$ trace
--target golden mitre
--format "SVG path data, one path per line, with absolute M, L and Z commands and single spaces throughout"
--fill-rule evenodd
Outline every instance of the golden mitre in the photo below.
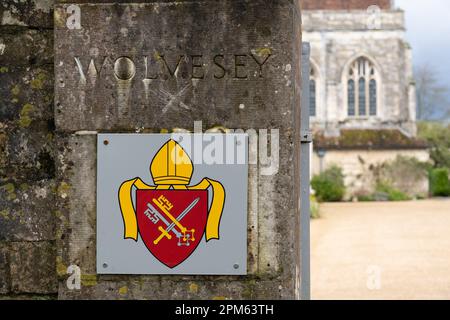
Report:
M 183 148 L 175 141 L 171 139 L 164 144 L 154 157 L 150 165 L 150 169 L 155 185 L 188 185 L 192 176 L 193 170 L 193 165 L 191 160 Z

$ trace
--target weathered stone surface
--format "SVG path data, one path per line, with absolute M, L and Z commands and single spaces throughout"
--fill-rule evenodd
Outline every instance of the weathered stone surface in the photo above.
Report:
M 57 286 L 55 266 L 55 256 L 56 248 L 54 242 L 45 242 L 15 242 L 11 243 L 10 261 L 11 283 L 11 288 L 14 293 L 40 293 L 45 294 L 57 292 Z
M 2 83 L 0 90 L 2 104 L 0 108 L 0 116 L 3 121 L 14 121 L 19 127 L 26 128 L 35 120 L 49 120 L 53 119 L 52 105 L 53 103 L 53 67 L 48 65 L 38 67 L 26 68 L 4 67 L 3 72 L 0 69 L 0 79 Z
M 0 38 L 1 53 L 0 58 L 0 67 L 3 74 L 5 70 L 16 69 L 21 67 L 26 68 L 36 66 L 41 66 L 46 64 L 53 65 L 53 34 L 52 30 L 40 30 L 11 26 L 3 26 Z
M 52 13 L 53 0 L 24 0 L 20 1 L 14 0 L 4 0 L 0 5 L 0 11 L 1 25 L 12 25 L 21 26 L 50 28 L 53 24 Z
M 58 136 L 57 177 L 57 196 L 59 204 L 58 215 L 59 220 L 57 233 L 58 249 L 58 272 L 63 276 L 68 265 L 74 264 L 80 266 L 82 274 L 96 274 L 96 249 L 95 245 L 96 213 L 96 134 L 82 135 Z
M 0 3 L 0 191 L 0 299 L 47 298 L 54 296 L 56 290 L 54 229 L 55 225 L 55 193 L 53 180 L 55 176 L 53 136 L 54 127 L 53 114 L 53 32 L 49 28 L 53 26 L 52 12 L 52 1 L 42 0 L 33 0 L 17 1 L 7 0 Z
M 0 295 L 0 300 L 54 300 L 58 297 L 55 293 L 51 293 L 49 294 L 16 294 Z
M 194 298 L 204 299 L 223 298 L 294 298 L 298 282 L 296 271 L 298 245 L 295 241 L 298 230 L 298 195 L 292 186 L 294 177 L 298 175 L 298 154 L 296 144 L 298 138 L 300 75 L 300 19 L 297 1 L 162 1 L 143 4 L 97 5 L 81 5 L 81 29 L 67 29 L 67 5 L 58 5 L 55 10 L 55 62 L 56 84 L 55 107 L 58 148 L 57 165 L 59 213 L 57 267 L 60 278 L 58 298 L 102 298 L 171 299 Z M 249 167 L 249 275 L 244 277 L 228 277 L 194 276 L 185 277 L 137 276 L 96 276 L 95 271 L 95 248 L 96 132 L 158 132 L 162 129 L 182 128 L 192 130 L 195 120 L 203 120 L 203 130 L 219 125 L 229 128 L 280 129 L 279 172 L 271 176 L 264 176 L 259 166 Z M 82 290 L 71 290 L 66 286 L 67 266 L 77 264 L 82 271 Z M 147 55 L 147 71 L 143 57 Z M 105 21 L 101 29 L 98 22 Z
M 391 9 L 393 5 L 393 2 L 389 0 L 301 0 L 302 5 L 302 9 L 307 10 L 365 10 L 369 7 L 375 5 L 385 10 Z
M 55 216 L 55 208 L 54 185 L 52 181 L 44 180 L 34 183 L 27 182 L 19 182 L 12 180 L 0 180 L 0 241 L 31 241 L 54 240 Z
M 53 117 L 53 70 L 51 49 L 52 45 L 52 32 L 31 30 L 17 28 L 1 27 L 5 31 L 0 38 L 0 43 L 4 45 L 4 51 L 0 58 L 0 80 L 2 84 L 0 91 L 0 147 L 2 151 L 0 158 L 0 175 L 4 178 L 28 181 L 37 181 L 54 177 L 53 151 L 52 149 L 54 125 Z
M 280 127 L 287 126 L 286 118 L 292 116 L 293 63 L 292 54 L 292 25 L 294 10 L 291 1 L 270 2 L 262 1 L 228 1 L 214 2 L 193 1 L 144 4 L 80 6 L 81 29 L 68 29 L 65 22 L 70 15 L 66 11 L 67 5 L 59 6 L 55 9 L 55 32 L 56 116 L 57 130 L 132 130 L 143 127 L 173 127 L 192 128 L 194 120 L 203 120 L 206 126 L 221 125 L 228 127 Z M 279 117 L 272 117 L 272 110 L 277 106 Z M 100 29 L 97 21 L 106 21 Z
M 9 124 L 4 124 L 0 123 L 0 147 L 4 152 L 0 156 L 0 162 L 4 164 L 0 169 L 0 181 L 10 179 L 15 180 L 18 184 L 25 183 L 31 183 L 42 180 L 54 178 L 55 172 L 53 142 L 53 131 L 51 130 L 52 122 L 42 121 L 37 121 L 31 123 L 28 127 L 22 128 Z
M 5 294 L 9 292 L 10 290 L 10 276 L 9 265 L 10 267 L 9 260 L 9 250 L 8 244 L 6 244 L 2 242 L 0 242 L 0 294 Z
M 68 290 L 65 282 L 60 282 L 58 299 L 122 299 L 155 300 L 161 299 L 180 300 L 190 299 L 201 300 L 219 300 L 242 299 L 281 299 L 286 297 L 283 295 L 284 287 L 275 281 L 270 281 L 259 279 L 252 279 L 237 281 L 230 281 L 230 279 L 197 279 L 193 278 L 189 279 L 182 279 L 177 277 L 173 277 L 169 279 L 160 279 L 157 277 L 115 277 L 114 281 L 108 280 L 104 280 L 102 276 L 89 275 L 82 277 L 80 290 Z

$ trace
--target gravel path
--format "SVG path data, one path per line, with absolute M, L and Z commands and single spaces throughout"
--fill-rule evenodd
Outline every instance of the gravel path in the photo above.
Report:
M 380 203 L 329 203 L 321 205 L 321 218 L 311 222 L 311 278 L 313 299 L 450 299 L 450 200 L 438 200 Z

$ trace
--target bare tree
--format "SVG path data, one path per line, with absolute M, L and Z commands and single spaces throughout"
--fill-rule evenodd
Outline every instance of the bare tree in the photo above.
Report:
M 415 74 L 417 97 L 417 120 L 441 120 L 446 121 L 450 116 L 450 103 L 448 99 L 449 89 L 438 82 L 436 69 L 429 65 L 422 65 L 416 68 Z

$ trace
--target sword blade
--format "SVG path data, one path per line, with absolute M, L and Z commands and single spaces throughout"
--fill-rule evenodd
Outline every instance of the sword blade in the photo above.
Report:
M 193 209 L 195 205 L 199 202 L 200 198 L 196 198 L 186 209 L 184 209 L 182 213 L 180 213 L 176 219 L 179 222 Z M 175 226 L 175 223 L 171 223 L 166 230 L 168 232 L 172 230 Z

